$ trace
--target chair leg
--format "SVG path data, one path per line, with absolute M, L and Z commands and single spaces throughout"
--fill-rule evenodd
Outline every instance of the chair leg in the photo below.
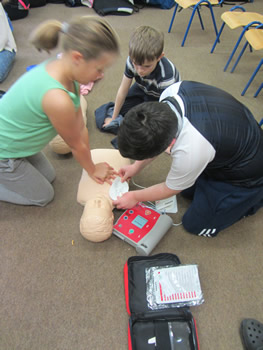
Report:
M 215 33 L 216 33 L 216 37 L 218 37 L 218 32 L 216 23 L 214 15 L 213 9 L 211 4 L 209 4 L 210 11 L 214 27 Z
M 226 71 L 236 51 L 247 29 L 248 28 L 244 28 L 236 44 L 235 45 L 233 50 L 224 68 L 224 72 Z
M 224 21 L 221 27 L 218 35 L 217 36 L 216 41 L 215 41 L 213 46 L 210 52 L 211 53 L 213 53 L 216 46 L 218 42 L 220 42 L 220 40 L 219 40 L 222 32 L 225 25 L 225 23 Z M 246 11 L 246 9 L 239 5 L 235 6 L 230 9 L 231 12 L 236 10 L 239 9 L 244 12 Z
M 256 21 L 252 21 L 254 22 L 251 22 L 247 25 L 244 27 L 238 40 L 228 60 L 224 68 L 224 71 L 226 71 L 236 51 L 245 33 L 249 28 L 250 27 L 257 24 L 257 25 L 261 25 L 261 22 Z
M 242 56 L 248 45 L 249 44 L 247 40 L 241 51 L 232 69 L 231 68 L 231 73 L 233 73 Z
M 225 25 L 225 23 L 224 21 L 220 29 L 215 41 L 211 50 L 210 53 L 213 53 L 218 42 L 220 42 L 220 40 L 219 40 Z
M 259 93 L 263 87 L 263 83 L 262 83 L 256 92 L 254 96 L 255 97 L 257 97 Z M 259 124 L 260 126 L 263 125 L 263 117 Z
M 190 27 L 192 23 L 193 19 L 194 16 L 196 11 L 197 11 L 199 5 L 197 5 L 199 4 L 195 5 L 190 18 L 185 34 L 181 45 L 183 47 L 187 37 Z
M 198 15 L 202 30 L 204 30 L 204 27 L 201 15 L 199 8 L 197 8 L 197 11 Z
M 263 124 L 263 117 L 259 123 L 260 126 L 262 126 Z M 263 86 L 263 83 L 260 85 Z
M 255 70 L 248 82 L 245 87 L 241 94 L 241 96 L 245 96 L 244 95 L 246 92 L 248 88 L 252 82 L 256 75 L 263 63 L 263 59 L 262 59 Z
M 168 33 L 170 33 L 174 20 L 177 10 L 178 6 L 177 2 L 175 5 L 175 7 L 172 18 L 170 24 L 168 31 Z

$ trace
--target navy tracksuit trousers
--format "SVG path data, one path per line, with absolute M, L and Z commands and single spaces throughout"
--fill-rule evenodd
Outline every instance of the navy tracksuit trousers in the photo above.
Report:
M 222 230 L 230 226 L 244 217 L 249 215 L 253 215 L 259 208 L 263 206 L 263 186 L 250 188 L 235 186 L 231 184 L 214 180 L 203 175 L 201 175 L 197 180 L 195 185 L 181 193 L 184 197 L 191 198 L 192 202 L 189 208 L 184 215 L 182 222 L 185 229 L 189 232 L 196 235 L 210 237 L 214 237 Z

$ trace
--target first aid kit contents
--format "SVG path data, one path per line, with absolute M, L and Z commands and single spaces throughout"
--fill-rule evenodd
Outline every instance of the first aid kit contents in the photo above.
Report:
M 128 340 L 129 350 L 199 350 L 199 345 L 196 324 L 188 305 L 199 305 L 204 301 L 199 280 L 197 265 L 181 265 L 179 258 L 174 254 L 166 253 L 162 253 L 151 256 L 133 256 L 128 259 L 124 267 L 124 279 L 126 306 L 129 316 Z M 155 305 L 149 303 L 150 292 L 154 294 L 153 298 Z
M 197 265 L 181 265 L 173 267 L 168 266 L 164 267 L 153 267 L 146 269 L 146 281 L 147 289 L 146 293 L 147 297 L 148 305 L 151 309 L 156 309 L 187 306 L 195 306 L 203 303 L 203 296 L 200 283 Z

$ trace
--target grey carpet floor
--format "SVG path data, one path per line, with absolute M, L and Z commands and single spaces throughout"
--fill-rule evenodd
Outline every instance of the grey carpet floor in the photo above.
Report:
M 114 236 L 102 243 L 91 243 L 82 237 L 79 230 L 79 222 L 84 208 L 76 202 L 77 189 L 81 174 L 81 168 L 72 156 L 58 156 L 47 146 L 44 151 L 55 167 L 57 175 L 54 185 L 56 195 L 52 203 L 44 208 L 18 206 L 0 202 L 0 232 L 1 236 L 0 255 L 0 350 L 123 350 L 128 348 L 127 332 L 128 316 L 125 306 L 123 279 L 123 267 L 129 257 L 136 254 L 135 249 Z M 256 215 L 244 219 L 222 232 L 214 239 L 195 237 L 187 233 L 182 226 L 173 226 L 152 253 L 169 252 L 176 254 L 184 264 L 198 263 L 201 283 L 205 301 L 202 305 L 191 308 L 197 324 L 201 350 L 241 350 L 242 346 L 239 330 L 241 319 L 249 317 L 263 321 L 262 275 L 263 257 L 263 240 L 262 236 L 263 214 L 262 208 Z M 180 46 L 190 15 L 190 10 L 181 11 L 176 17 L 171 33 L 167 33 L 173 10 L 161 10 L 153 8 L 145 8 L 129 17 L 107 16 L 108 20 L 120 35 L 121 43 L 121 57 L 106 73 L 104 80 L 97 83 L 86 97 L 88 104 L 87 114 L 91 148 L 111 148 L 112 135 L 101 134 L 95 127 L 94 110 L 103 103 L 114 100 L 124 69 L 130 33 L 137 26 L 143 24 L 153 26 L 165 32 L 165 55 L 177 65 L 183 79 L 200 81 L 225 89 L 249 107 L 259 121 L 262 117 L 263 90 L 257 98 L 252 97 L 262 80 L 262 71 L 258 75 L 245 96 L 241 98 L 241 92 L 262 56 L 262 52 L 246 52 L 234 73 L 223 72 L 223 68 L 241 30 L 224 29 L 221 42 L 217 47 L 214 54 L 209 54 L 215 37 L 208 9 L 202 9 L 205 27 L 203 32 L 196 17 L 193 23 L 184 48 Z M 44 53 L 39 53 L 30 46 L 27 39 L 33 28 L 41 21 L 52 18 L 64 21 L 75 15 L 95 14 L 94 10 L 86 7 L 70 8 L 60 4 L 49 4 L 40 8 L 32 8 L 27 18 L 13 22 L 18 51 L 16 62 L 6 81 L 0 85 L 0 89 L 6 90 L 26 71 L 26 67 L 40 62 L 49 56 Z M 146 187 L 164 180 L 169 168 L 170 160 L 168 155 L 164 154 L 135 178 L 136 183 Z M 179 223 L 189 203 L 178 195 L 178 213 L 170 215 L 175 223 Z M 257 0 L 245 5 L 246 10 L 263 13 L 263 1 Z M 215 8 L 216 22 L 221 25 L 220 15 L 231 7 Z M 116 217 L 121 214 L 117 211 L 113 211 Z

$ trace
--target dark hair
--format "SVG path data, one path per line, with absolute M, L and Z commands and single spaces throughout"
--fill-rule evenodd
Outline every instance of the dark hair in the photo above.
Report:
M 127 113 L 120 126 L 118 133 L 118 147 L 122 156 L 135 160 L 142 160 L 154 157 L 162 153 L 169 146 L 176 134 L 178 126 L 178 123 L 176 115 L 168 105 L 169 104 L 158 102 L 145 102 L 134 107 L 129 111 Z

